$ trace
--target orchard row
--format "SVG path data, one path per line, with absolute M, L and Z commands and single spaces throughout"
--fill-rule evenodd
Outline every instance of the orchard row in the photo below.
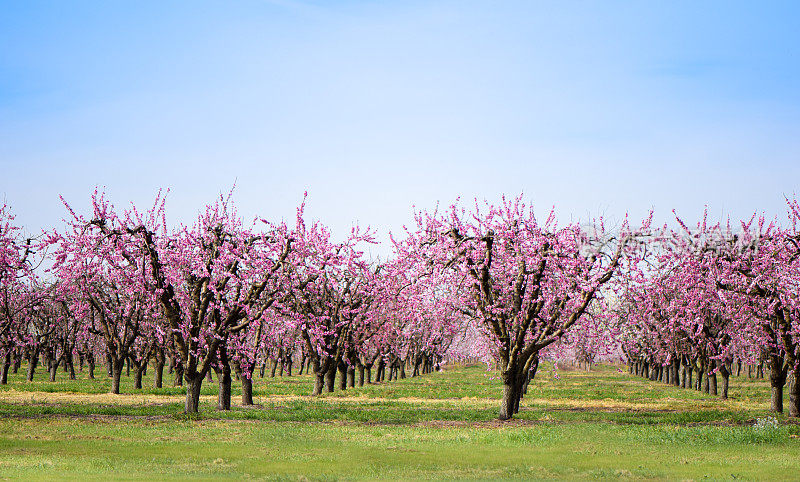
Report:
M 374 233 L 356 226 L 344 237 L 336 236 L 320 221 L 306 221 L 302 203 L 292 224 L 261 219 L 245 224 L 228 195 L 205 207 L 192 225 L 167 226 L 164 197 L 159 195 L 150 209 L 117 209 L 99 192 L 93 193 L 91 213 L 77 213 L 65 202 L 68 218 L 64 226 L 27 240 L 7 205 L 0 212 L 0 352 L 4 357 L 2 379 L 25 358 L 30 380 L 41 359 L 54 378 L 59 365 L 73 374 L 76 359 L 93 373 L 96 360 L 104 360 L 117 394 L 124 365 L 133 366 L 136 386 L 149 365 L 155 370 L 155 384 L 160 386 L 165 364 L 186 389 L 185 412 L 197 412 L 202 382 L 214 371 L 219 388 L 219 409 L 230 409 L 232 374 L 242 383 L 242 404 L 252 404 L 252 376 L 258 368 L 299 365 L 315 375 L 314 395 L 333 390 L 338 372 L 341 388 L 371 382 L 373 367 L 378 379 L 409 368 L 414 375 L 435 370 L 443 360 L 480 359 L 498 368 L 504 386 L 499 418 L 513 417 L 542 357 L 591 363 L 598 358 L 624 357 L 638 375 L 664 374 L 671 382 L 691 375 L 723 377 L 722 397 L 726 396 L 732 360 L 753 364 L 769 362 L 774 410 L 782 410 L 782 390 L 789 374 L 800 376 L 800 240 L 796 228 L 800 213 L 796 200 L 787 203 L 788 219 L 769 222 L 756 216 L 734 226 L 701 222 L 691 229 L 676 217 L 678 228 L 652 227 L 652 216 L 636 226 L 626 220 L 608 231 L 600 219 L 588 225 L 558 223 L 553 212 L 541 223 L 520 198 L 415 213 L 414 225 L 391 239 L 393 255 L 384 261 L 369 259 L 363 250 L 374 241 Z M 790 390 L 790 415 L 800 416 L 800 399 L 796 382 Z

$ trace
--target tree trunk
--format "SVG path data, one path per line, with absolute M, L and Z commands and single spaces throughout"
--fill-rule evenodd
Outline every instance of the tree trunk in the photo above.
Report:
M 142 390 L 142 379 L 144 372 L 144 365 L 135 367 L 134 372 L 134 389 L 138 390 Z
M 0 384 L 4 385 L 7 384 L 8 376 L 8 372 L 11 366 L 11 353 L 7 352 L 5 356 L 4 361 L 2 367 L 2 373 L 0 373 Z
M 347 371 L 348 371 L 346 363 L 340 361 L 338 364 L 338 368 L 340 380 L 340 390 L 347 390 Z
M 60 363 L 60 359 L 57 359 L 52 361 L 50 369 L 50 376 L 49 381 L 51 382 L 55 382 L 56 378 L 57 370 Z
M 243 373 L 241 377 L 242 387 L 242 406 L 248 406 L 253 405 L 252 382 L 252 370 L 250 374 Z
M 770 360 L 771 374 L 770 372 L 771 395 L 771 411 L 779 413 L 783 413 L 783 388 L 786 381 L 786 372 L 783 368 L 783 356 L 771 355 Z
M 315 382 L 314 389 L 312 395 L 316 396 L 321 394 L 325 385 L 325 379 L 326 381 L 325 373 L 317 373 L 313 376 L 315 377 Z
M 358 369 L 359 374 L 358 381 L 358 385 L 359 387 L 363 387 L 365 382 L 365 367 L 361 364 L 359 364 Z
M 112 360 L 112 384 L 111 393 L 116 394 L 120 394 L 120 381 L 124 363 L 124 360 Z
M 710 386 L 709 365 L 707 361 L 703 360 L 701 363 L 704 381 L 703 382 L 703 393 L 708 394 L 710 390 Z
M 226 411 L 231 409 L 231 396 L 232 384 L 231 369 L 225 346 L 219 347 L 219 367 L 215 367 L 218 380 L 218 402 L 217 409 L 220 410 Z
M 513 367 L 503 372 L 502 377 L 504 386 L 500 409 L 498 417 L 501 420 L 508 420 L 512 418 L 514 414 L 519 413 L 519 405 L 522 394 L 522 386 L 524 382 L 525 374 L 520 372 L 523 370 L 517 367 Z
M 800 417 L 800 368 L 795 368 L 793 371 L 793 379 L 789 389 L 789 417 Z
M 199 413 L 199 401 L 202 383 L 203 381 L 204 375 L 200 373 L 195 373 L 191 375 L 187 374 L 185 376 L 187 384 L 186 385 L 185 414 Z
M 332 393 L 334 391 L 336 372 L 336 366 L 330 366 L 325 374 L 325 389 L 328 393 Z
M 34 377 L 36 367 L 37 367 L 39 359 L 39 350 L 35 348 L 29 356 L 28 361 L 27 373 L 26 374 L 27 381 L 32 382 Z
M 218 391 L 218 401 L 217 410 L 231 410 L 231 400 L 232 380 L 230 368 L 225 364 L 223 368 L 217 373 L 218 383 L 219 388 Z
M 182 362 L 178 361 L 178 362 L 174 364 L 174 374 L 175 376 L 173 386 L 183 386 L 184 372 Z
M 681 366 L 680 360 L 676 357 L 673 361 L 672 365 L 671 380 L 672 384 L 676 387 L 680 387 L 681 383 L 681 378 L 679 374 L 680 370 L 680 364 Z
M 508 381 L 504 380 L 502 401 L 501 399 L 500 411 L 498 418 L 501 420 L 508 420 L 512 418 L 514 414 L 518 398 L 515 381 L 509 379 Z
M 323 369 L 323 363 L 317 358 L 313 358 L 309 357 L 310 360 L 313 361 L 313 371 L 315 379 L 315 383 L 314 388 L 312 395 L 317 396 L 321 394 L 325 386 L 326 377 L 326 373 Z M 329 365 L 326 360 L 325 366 Z M 308 374 L 308 368 L 307 371 Z
M 694 388 L 693 387 L 692 383 L 693 381 L 693 368 L 689 365 L 687 365 L 686 370 L 686 384 L 685 388 L 690 389 Z
M 65 370 L 68 371 L 70 380 L 75 380 L 76 376 L 74 366 L 73 357 L 71 353 L 68 353 L 65 357 Z
M 777 383 L 771 379 L 771 411 L 779 413 L 783 413 L 783 383 Z
M 86 357 L 86 359 L 88 367 L 88 378 L 90 379 L 94 379 L 95 377 L 94 373 L 95 367 L 95 361 L 94 356 L 92 352 L 89 352 Z
M 728 394 L 730 373 L 727 367 L 724 362 L 719 362 L 719 372 L 722 378 L 722 390 L 720 396 L 721 399 L 728 399 Z
M 164 365 L 165 363 L 163 358 L 159 359 L 156 359 L 154 373 L 154 388 L 162 388 L 163 383 L 163 379 Z

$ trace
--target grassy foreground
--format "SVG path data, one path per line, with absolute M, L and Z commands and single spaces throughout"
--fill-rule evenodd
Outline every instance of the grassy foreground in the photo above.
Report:
M 516 420 L 504 423 L 495 420 L 501 388 L 498 381 L 482 367 L 451 367 L 443 372 L 311 398 L 310 376 L 255 379 L 256 407 L 214 411 L 216 383 L 205 383 L 201 417 L 194 420 L 181 415 L 183 394 L 180 388 L 132 390 L 132 380 L 123 380 L 124 394 L 110 396 L 108 379 L 86 380 L 83 373 L 71 382 L 61 372 L 57 382 L 48 382 L 42 372 L 32 384 L 23 380 L 23 369 L 0 388 L 0 478 L 49 479 L 57 478 L 104 479 L 266 478 L 271 479 L 415 479 L 426 478 L 487 479 L 506 478 L 533 479 L 629 478 L 636 479 L 800 479 L 800 426 L 779 415 L 777 425 L 755 426 L 757 420 L 769 418 L 767 382 L 733 377 L 730 401 L 721 401 L 702 394 L 636 378 L 613 367 L 600 367 L 591 373 L 543 369 L 532 385 Z

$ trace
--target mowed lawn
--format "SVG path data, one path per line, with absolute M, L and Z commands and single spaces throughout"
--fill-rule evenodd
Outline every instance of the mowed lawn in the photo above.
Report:
M 45 479 L 184 479 L 257 478 L 299 480 L 372 479 L 582 479 L 605 478 L 646 479 L 800 479 L 800 425 L 780 415 L 775 426 L 756 422 L 774 416 L 768 412 L 769 390 L 766 381 L 732 377 L 730 401 L 723 401 L 695 392 L 637 378 L 609 365 L 587 372 L 543 367 L 527 393 L 520 415 L 505 424 L 496 420 L 501 388 L 495 372 L 481 367 L 448 367 L 441 372 L 311 398 L 312 379 L 307 376 L 255 379 L 256 407 L 240 407 L 234 381 L 234 408 L 229 412 L 216 412 L 216 382 L 204 384 L 201 417 L 182 416 L 183 390 L 179 388 L 132 390 L 133 379 L 123 379 L 123 395 L 109 395 L 110 382 L 98 368 L 98 380 L 87 380 L 84 372 L 71 382 L 62 371 L 56 382 L 48 382 L 43 371 L 30 383 L 24 380 L 24 367 L 0 388 L 0 478 Z

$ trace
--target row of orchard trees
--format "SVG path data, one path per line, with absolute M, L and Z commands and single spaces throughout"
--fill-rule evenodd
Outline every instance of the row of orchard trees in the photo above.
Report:
M 93 194 L 91 215 L 70 212 L 66 228 L 47 232 L 36 243 L 22 239 L 6 206 L 2 211 L 2 257 L 0 261 L 0 345 L 4 358 L 3 379 L 13 358 L 26 355 L 30 376 L 42 357 L 53 375 L 60 362 L 72 368 L 74 356 L 106 360 L 112 376 L 112 391 L 117 392 L 125 361 L 134 365 L 139 386 L 143 369 L 153 363 L 158 383 L 167 362 L 186 385 L 186 412 L 197 412 L 201 385 L 211 371 L 217 374 L 220 409 L 230 409 L 232 373 L 242 381 L 242 403 L 252 405 L 252 375 L 268 359 L 300 357 L 315 375 L 314 394 L 333 390 L 338 373 L 341 387 L 370 378 L 372 368 L 413 366 L 415 374 L 429 369 L 443 359 L 481 359 L 498 368 L 504 386 L 499 418 L 512 418 L 542 358 L 577 357 L 587 365 L 598 355 L 624 352 L 636 373 L 655 374 L 690 387 L 692 372 L 710 382 L 722 375 L 722 396 L 726 396 L 731 361 L 769 361 L 774 408 L 780 411 L 787 374 L 800 375 L 800 234 L 797 230 L 800 210 L 796 201 L 788 202 L 788 222 L 769 222 L 756 217 L 734 226 L 701 222 L 691 230 L 678 218 L 679 229 L 651 228 L 652 215 L 636 226 L 625 221 L 608 231 L 601 220 L 590 225 L 558 224 L 553 211 L 541 222 L 520 198 L 415 213 L 415 223 L 399 238 L 392 238 L 394 254 L 387 262 L 375 263 L 365 257 L 362 247 L 373 242 L 372 232 L 355 227 L 338 241 L 321 222 L 306 223 L 302 204 L 292 224 L 261 220 L 245 225 L 228 197 L 206 207 L 192 226 L 167 227 L 163 196 L 147 211 L 115 209 L 102 194 Z M 790 415 L 800 415 L 797 382 L 790 389 Z M 51 266 L 39 280 L 34 260 L 47 255 Z
M 336 242 L 323 224 L 304 222 L 302 204 L 292 225 L 261 220 L 245 226 L 228 198 L 207 206 L 192 226 L 167 227 L 163 196 L 147 211 L 115 209 L 102 194 L 94 193 L 89 217 L 74 212 L 65 201 L 69 216 L 66 229 L 50 231 L 34 245 L 20 239 L 9 214 L 4 210 L 4 242 L 11 254 L 3 264 L 12 275 L 3 277 L 3 289 L 13 306 L 3 306 L 2 347 L 7 360 L 26 355 L 31 376 L 42 356 L 53 376 L 60 362 L 72 368 L 75 355 L 89 362 L 91 374 L 96 359 L 106 359 L 112 378 L 112 391 L 117 392 L 125 361 L 135 365 L 137 387 L 148 364 L 154 364 L 157 384 L 167 362 L 186 384 L 186 412 L 197 412 L 201 385 L 211 370 L 217 373 L 220 409 L 230 408 L 232 370 L 242 381 L 243 404 L 252 403 L 252 375 L 267 358 L 286 358 L 299 353 L 315 374 L 314 394 L 333 390 L 337 371 L 342 385 L 359 370 L 359 381 L 376 365 L 428 371 L 444 357 L 484 360 L 499 367 L 504 386 L 499 418 L 512 418 L 542 356 L 584 346 L 609 345 L 602 307 L 609 284 L 623 265 L 636 263 L 641 229 L 635 232 L 625 223 L 611 235 L 602 226 L 558 225 L 553 212 L 542 224 L 519 198 L 467 208 L 452 205 L 447 211 L 416 212 L 414 225 L 402 239 L 392 239 L 395 252 L 389 263 L 375 264 L 365 258 L 362 246 L 373 241 L 371 232 L 355 227 L 344 240 Z M 50 258 L 52 266 L 40 281 L 29 258 L 32 246 Z
M 112 392 L 119 393 L 120 377 L 126 362 L 134 365 L 136 387 L 141 388 L 141 375 L 150 363 L 154 365 L 156 384 L 160 385 L 166 362 L 177 372 L 177 380 L 186 384 L 186 413 L 197 412 L 201 386 L 209 372 L 215 371 L 219 385 L 219 409 L 230 409 L 232 370 L 242 382 L 242 404 L 252 404 L 252 378 L 255 368 L 269 358 L 300 356 L 311 366 L 316 379 L 314 394 L 333 390 L 337 370 L 343 379 L 358 370 L 361 383 L 376 362 L 381 367 L 411 361 L 417 372 L 437 365 L 464 319 L 426 280 L 411 280 L 391 263 L 377 265 L 366 260 L 361 246 L 373 242 L 371 232 L 356 227 L 339 243 L 321 223 L 306 224 L 301 204 L 293 226 L 261 220 L 246 226 L 228 196 L 205 208 L 194 224 L 170 229 L 166 223 L 164 196 L 159 195 L 150 210 L 118 210 L 101 194 L 94 192 L 90 217 L 75 213 L 65 201 L 69 217 L 66 229 L 49 231 L 36 242 L 22 239 L 7 206 L 2 210 L 2 230 L 0 347 L 4 357 L 3 382 L 13 359 L 28 358 L 29 380 L 43 357 L 53 378 L 60 363 L 73 373 L 76 356 L 89 363 L 91 376 L 96 359 L 106 359 L 112 379 Z M 31 258 L 38 253 L 53 266 L 39 277 Z
M 783 412 L 783 392 L 788 375 L 796 381 L 800 375 L 800 235 L 797 224 L 800 219 L 800 208 L 796 200 L 787 201 L 788 215 L 785 222 L 768 221 L 762 216 L 754 216 L 736 225 L 711 223 L 704 219 L 691 228 L 678 218 L 679 230 L 663 229 L 650 245 L 650 251 L 644 259 L 646 263 L 622 277 L 626 283 L 614 311 L 621 335 L 622 346 L 633 372 L 653 379 L 660 378 L 676 385 L 717 394 L 717 374 L 722 378 L 720 397 L 727 399 L 729 380 L 734 365 L 738 368 L 743 364 L 769 365 L 772 411 Z M 800 416 L 800 383 L 790 383 L 789 415 Z

